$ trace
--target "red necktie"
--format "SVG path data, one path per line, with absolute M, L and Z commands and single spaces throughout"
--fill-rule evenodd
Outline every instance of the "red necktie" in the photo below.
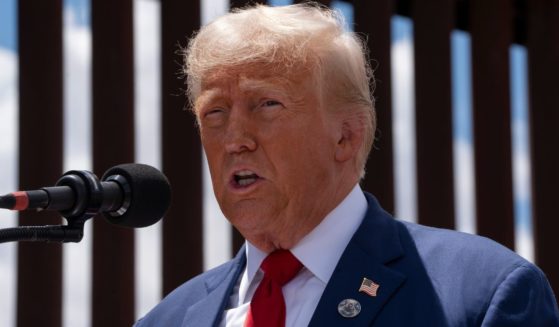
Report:
M 289 282 L 299 271 L 303 265 L 287 250 L 277 250 L 268 255 L 261 264 L 261 268 L 264 272 L 264 277 L 256 290 L 251 302 L 250 307 L 245 323 L 245 327 L 285 327 L 285 322 L 286 312 L 285 303 L 282 291 L 282 286 Z

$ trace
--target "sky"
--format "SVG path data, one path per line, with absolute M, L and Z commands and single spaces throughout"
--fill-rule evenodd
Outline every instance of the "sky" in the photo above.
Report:
M 91 128 L 89 124 L 91 113 L 91 34 L 89 28 L 88 0 L 65 0 L 64 19 L 64 76 L 65 146 L 64 169 L 91 169 Z M 396 215 L 399 219 L 416 221 L 414 121 L 413 48 L 413 23 L 408 19 L 396 16 L 392 22 L 392 69 L 394 117 L 393 130 L 395 143 Z M 161 78 L 159 72 L 159 5 L 157 0 L 134 0 L 136 96 L 136 161 L 160 167 L 160 97 L 158 86 Z M 451 35 L 454 149 L 457 230 L 475 233 L 475 201 L 474 196 L 471 107 L 470 41 L 468 33 L 456 31 Z M 17 189 L 17 30 L 16 0 L 0 0 L 0 168 L 0 195 Z M 513 138 L 515 213 L 517 225 L 517 252 L 533 261 L 533 246 L 531 242 L 530 172 L 527 119 L 528 96 L 527 92 L 526 50 L 519 46 L 512 46 L 510 51 L 511 65 L 511 91 Z M 90 309 L 91 229 L 86 225 L 84 240 L 79 244 L 64 244 L 64 326 L 89 326 Z M 142 286 L 137 288 L 136 315 L 141 316 L 160 300 L 161 262 L 160 223 L 137 231 L 136 250 L 137 263 L 136 284 Z M 228 260 L 230 251 L 230 230 L 215 201 L 210 183 L 204 183 L 204 216 L 204 267 L 208 269 Z M 16 256 L 15 243 L 0 244 L 0 326 L 15 326 L 15 314 Z M 206 23 L 226 10 L 227 0 L 208 0 L 202 2 L 202 21 Z M 353 16 L 351 7 L 342 1 L 334 1 L 332 6 L 342 11 L 350 29 Z M 16 226 L 16 216 L 8 211 L 0 211 L 0 228 Z M 274 0 L 275 5 L 289 4 L 287 0 Z M 209 182 L 209 174 L 205 163 L 204 179 Z

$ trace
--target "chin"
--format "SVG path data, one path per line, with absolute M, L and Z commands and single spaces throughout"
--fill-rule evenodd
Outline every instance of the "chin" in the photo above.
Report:
M 225 215 L 232 225 L 233 225 L 240 231 L 255 231 L 261 229 L 262 220 L 253 215 L 244 215 Z
M 242 235 L 246 238 L 250 235 L 260 234 L 264 232 L 267 228 L 265 227 L 270 224 L 268 224 L 269 218 L 264 218 L 269 216 L 259 211 L 253 210 L 249 211 L 241 210 L 234 210 L 230 212 L 224 212 L 226 217 L 232 225 L 236 227 Z

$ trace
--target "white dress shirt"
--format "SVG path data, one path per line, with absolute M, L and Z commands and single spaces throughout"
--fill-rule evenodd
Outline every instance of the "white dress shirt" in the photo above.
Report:
M 288 283 L 282 288 L 286 306 L 286 327 L 297 327 L 308 326 L 322 294 L 336 266 L 351 238 L 358 228 L 367 210 L 367 201 L 358 183 L 343 201 L 323 219 L 321 223 L 302 239 L 291 251 L 304 266 L 300 272 Z M 220 327 L 243 327 L 246 316 L 253 296 L 264 275 L 263 271 L 259 268 L 267 253 L 261 251 L 250 243 L 246 241 L 246 250 L 247 264 L 230 297 L 228 309 L 224 313 Z

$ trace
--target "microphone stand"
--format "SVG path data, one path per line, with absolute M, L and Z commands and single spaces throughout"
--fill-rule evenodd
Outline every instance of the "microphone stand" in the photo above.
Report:
M 92 217 L 83 217 L 79 219 L 71 219 L 67 225 L 28 226 L 21 226 L 10 228 L 0 229 L 0 243 L 19 241 L 54 242 L 59 242 L 63 243 L 70 242 L 79 242 L 82 240 L 84 232 L 83 230 L 85 221 Z
M 63 175 L 56 183 L 57 186 L 69 186 L 78 194 L 85 195 L 86 201 L 75 201 L 73 207 L 68 210 L 64 210 L 59 213 L 68 221 L 68 225 L 27 226 L 21 226 L 10 228 L 0 229 L 0 243 L 19 241 L 58 242 L 80 242 L 83 237 L 83 230 L 85 222 L 99 213 L 102 205 L 103 195 L 102 186 L 99 180 L 93 173 L 83 170 L 78 171 L 70 171 Z

